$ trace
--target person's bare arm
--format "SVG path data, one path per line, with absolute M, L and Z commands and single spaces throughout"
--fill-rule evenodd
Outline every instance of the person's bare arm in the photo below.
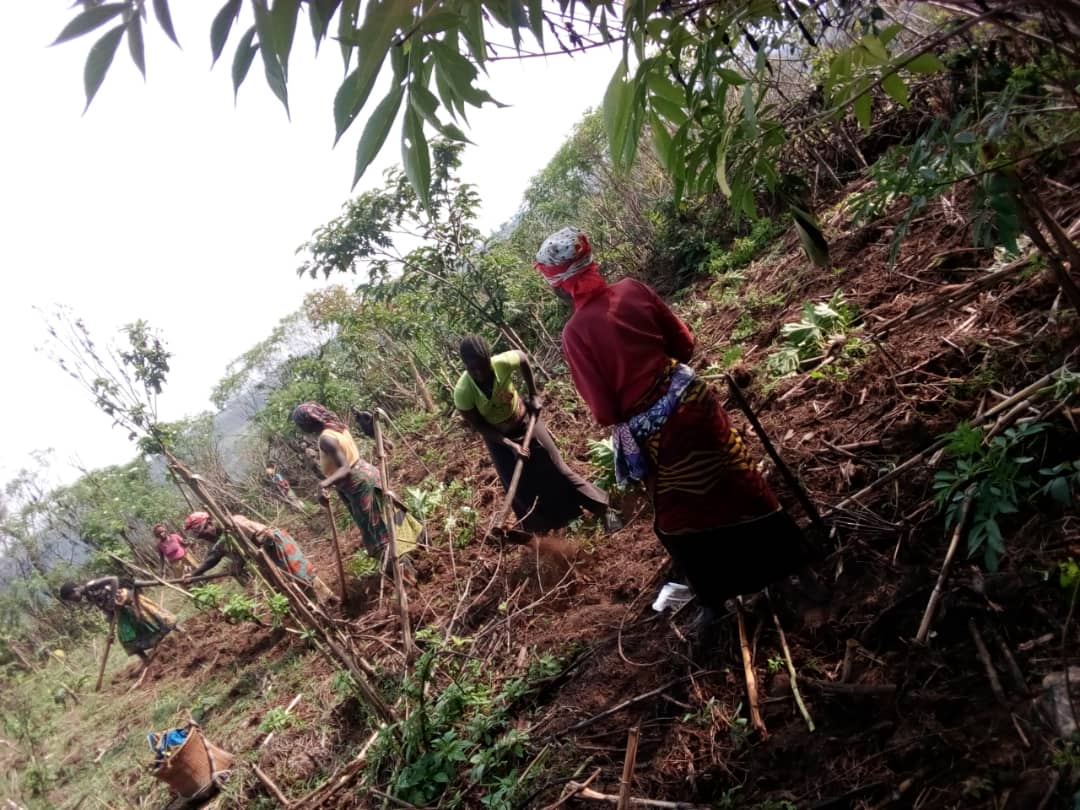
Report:
M 215 543 L 211 548 L 202 564 L 182 578 L 186 580 L 200 575 L 215 567 L 226 555 L 226 542 L 224 537 Z
M 534 413 L 539 413 L 542 407 L 542 401 L 539 395 L 534 374 L 528 355 L 524 352 L 518 351 L 520 362 L 519 368 L 526 385 L 528 392 L 528 396 L 525 400 L 526 409 Z
M 520 455 L 523 451 L 519 445 L 503 435 L 482 417 L 476 409 L 458 410 L 462 417 L 467 424 L 492 442 L 502 444 Z
M 319 438 L 319 447 L 322 452 L 331 456 L 337 465 L 337 469 L 333 473 L 322 480 L 319 485 L 324 490 L 329 488 L 346 479 L 349 475 L 351 470 L 343 449 L 337 440 L 329 436 L 324 436 Z

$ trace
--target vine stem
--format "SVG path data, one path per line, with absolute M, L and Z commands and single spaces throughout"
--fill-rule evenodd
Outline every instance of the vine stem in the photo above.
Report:
M 770 596 L 768 596 L 771 615 L 777 630 L 789 675 L 791 688 L 796 703 L 811 733 L 815 731 L 815 725 L 799 690 L 797 682 L 797 674 L 783 628 L 776 613 Z

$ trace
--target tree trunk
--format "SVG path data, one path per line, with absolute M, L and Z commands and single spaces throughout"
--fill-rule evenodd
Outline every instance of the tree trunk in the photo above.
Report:
M 412 375 L 425 409 L 428 413 L 435 412 L 436 406 L 426 382 L 420 374 L 415 361 L 410 351 L 407 356 Z

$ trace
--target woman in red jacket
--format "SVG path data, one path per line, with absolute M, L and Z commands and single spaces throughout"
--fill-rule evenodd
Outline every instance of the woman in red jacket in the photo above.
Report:
M 548 238 L 539 249 L 536 266 L 559 297 L 572 303 L 575 310 L 562 332 L 563 349 L 577 389 L 600 425 L 613 427 L 617 479 L 643 481 L 654 504 L 654 532 L 678 564 L 705 608 L 720 608 L 726 598 L 759 590 L 796 571 L 811 582 L 802 532 L 759 473 L 715 392 L 688 367 L 695 344 L 690 330 L 647 285 L 627 278 L 609 286 L 599 273 L 586 234 L 568 227 Z

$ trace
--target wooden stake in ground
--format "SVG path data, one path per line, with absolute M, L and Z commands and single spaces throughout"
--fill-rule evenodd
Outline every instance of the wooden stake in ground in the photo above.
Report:
M 339 585 L 341 593 L 341 599 L 343 605 L 347 604 L 348 596 L 344 569 L 335 517 L 333 511 L 332 505 L 327 499 L 326 509 L 331 529 L 331 537 L 334 550 L 337 570 L 339 578 Z
M 108 658 L 115 636 L 116 630 L 117 616 L 115 609 L 110 618 L 108 636 L 102 658 L 98 676 L 95 687 L 95 692 L 99 692 L 101 688 Z
M 935 611 L 942 594 L 944 585 L 948 575 L 965 525 L 972 500 L 972 496 L 969 492 L 963 503 L 940 573 L 925 610 L 915 639 L 917 643 L 925 644 L 928 636 Z
M 743 662 L 751 724 L 753 728 L 758 730 L 765 738 L 768 733 L 760 712 L 757 686 L 753 666 L 753 661 L 746 630 L 745 614 L 741 599 L 736 597 L 736 610 L 740 648 Z
M 798 687 L 796 671 L 784 631 L 769 596 L 770 610 L 779 638 L 790 678 L 790 686 L 798 708 L 808 726 L 810 732 L 815 731 L 815 725 L 804 702 Z
M 640 728 L 635 725 L 629 729 L 619 794 L 617 805 L 617 810 L 628 810 L 629 806 L 633 773 L 636 762 Z
M 388 417 L 380 407 L 374 410 L 374 428 L 376 449 L 382 482 L 384 517 L 388 526 L 389 536 L 387 552 L 397 593 L 400 619 L 406 661 L 412 661 L 418 653 L 412 635 L 406 590 L 396 546 L 396 526 L 394 518 L 394 501 L 390 494 L 388 470 L 381 427 L 381 422 Z

